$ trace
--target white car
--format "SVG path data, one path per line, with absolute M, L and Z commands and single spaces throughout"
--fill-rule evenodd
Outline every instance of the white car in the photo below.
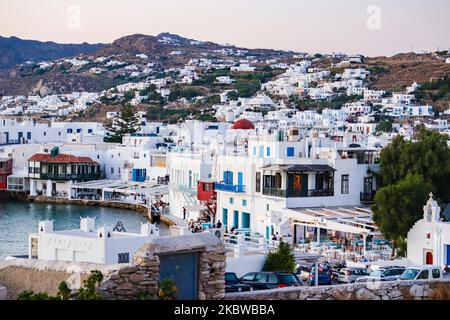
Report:
M 399 280 L 441 280 L 444 278 L 440 266 L 432 265 L 423 265 L 425 266 L 408 267 L 404 272 L 399 278 Z

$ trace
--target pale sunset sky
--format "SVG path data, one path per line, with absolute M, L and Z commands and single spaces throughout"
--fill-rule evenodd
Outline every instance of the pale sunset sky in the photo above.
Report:
M 258 0 L 0 0 L 0 35 L 5 37 L 16 36 L 20 38 L 65 43 L 108 43 L 123 36 L 138 33 L 152 35 L 168 32 L 194 39 L 233 44 L 238 46 L 252 48 L 269 48 L 311 52 L 330 53 L 334 52 L 361 53 L 367 55 L 391 55 L 401 52 L 443 49 L 450 49 L 450 0 Z

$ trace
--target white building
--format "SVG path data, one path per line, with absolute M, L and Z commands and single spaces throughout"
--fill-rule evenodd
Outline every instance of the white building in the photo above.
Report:
M 134 253 L 144 244 L 159 236 L 159 230 L 156 226 L 149 223 L 141 224 L 141 233 L 131 233 L 115 231 L 111 227 L 105 226 L 96 228 L 94 218 L 82 218 L 80 221 L 80 229 L 59 231 L 54 230 L 53 221 L 43 221 L 39 223 L 37 234 L 31 234 L 29 237 L 29 259 L 35 258 L 42 260 L 52 260 L 78 262 L 85 262 L 103 264 L 110 264 L 131 263 L 134 257 Z
M 439 265 L 441 266 L 450 265 L 450 222 L 442 222 L 440 215 L 441 210 L 437 202 L 433 199 L 433 195 L 430 193 L 430 198 L 423 208 L 424 213 L 423 218 L 415 223 L 408 233 L 407 240 L 407 257 L 414 265 L 422 265 L 426 264 L 431 265 Z

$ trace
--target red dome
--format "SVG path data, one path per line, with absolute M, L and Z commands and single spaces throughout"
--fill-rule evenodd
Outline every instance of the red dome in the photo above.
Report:
M 233 124 L 231 128 L 234 129 L 245 129 L 243 130 L 255 129 L 255 127 L 252 122 L 246 119 L 240 119 Z

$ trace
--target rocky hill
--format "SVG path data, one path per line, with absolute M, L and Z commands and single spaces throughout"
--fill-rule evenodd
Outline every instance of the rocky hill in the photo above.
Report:
M 0 70 L 6 70 L 11 68 L 18 64 L 28 61 L 32 61 L 36 62 L 60 59 L 61 58 L 75 56 L 80 54 L 93 52 L 105 46 L 102 44 L 89 44 L 85 43 L 79 44 L 60 44 L 53 42 L 43 42 L 31 40 L 25 40 L 14 37 L 7 38 L 3 37 L 0 37 Z

